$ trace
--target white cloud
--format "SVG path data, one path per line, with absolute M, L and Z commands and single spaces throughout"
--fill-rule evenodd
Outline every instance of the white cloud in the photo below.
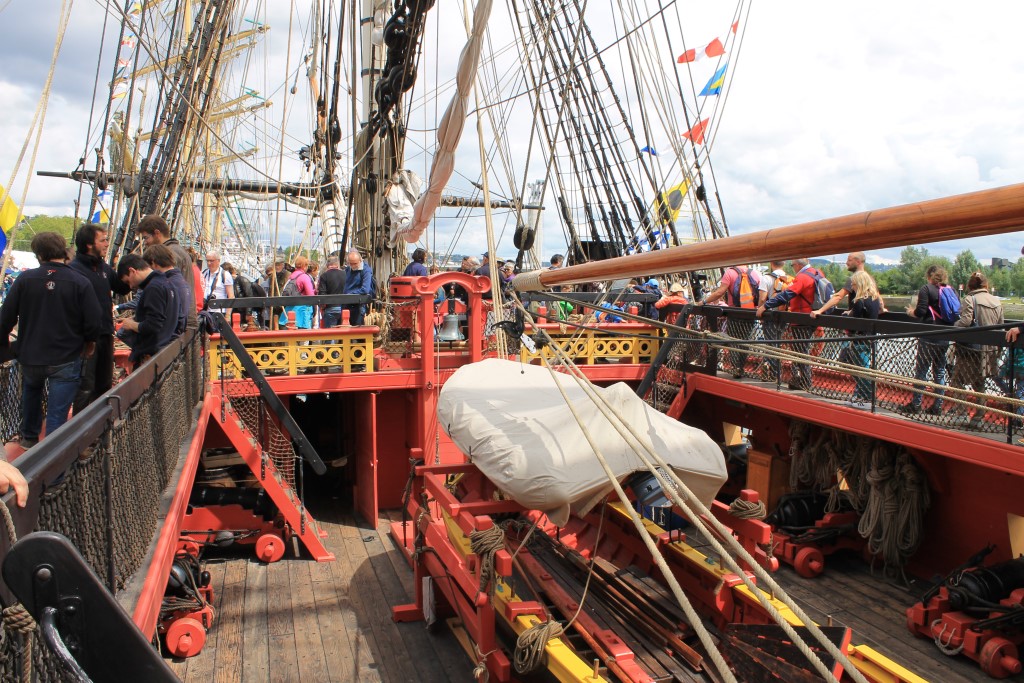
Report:
M 982 0 L 969 7 L 946 0 L 927 4 L 867 2 L 855 4 L 784 0 L 755 4 L 742 27 L 743 43 L 738 55 L 729 56 L 733 79 L 712 149 L 712 168 L 729 227 L 735 234 L 999 186 L 1024 181 L 1024 90 L 1016 86 L 1024 69 L 1024 55 L 1006 35 L 1006 27 L 1024 24 L 1024 5 Z M 11 67 L 0 75 L 0 134 L 6 143 L 0 154 L 0 182 L 6 183 L 31 114 L 50 55 L 53 26 L 29 5 L 15 5 L 0 14 L 0 58 Z M 72 40 L 65 47 L 36 168 L 50 170 L 73 170 L 84 148 L 93 68 L 102 14 L 97 4 L 76 6 Z M 287 3 L 267 3 L 271 30 L 261 46 L 258 62 L 270 64 L 274 76 L 247 75 L 244 83 L 274 100 L 275 106 L 254 120 L 277 127 L 286 98 L 290 111 L 284 176 L 292 180 L 302 173 L 293 151 L 308 141 L 308 98 L 288 96 L 282 86 L 288 39 Z M 668 13 L 677 49 L 681 33 L 689 48 L 725 31 L 734 8 L 709 3 L 701 7 L 679 4 L 685 22 Z M 419 97 L 450 79 L 462 40 L 462 23 L 448 16 L 443 39 L 426 39 L 424 61 L 439 57 L 440 65 L 420 66 Z M 33 178 L 27 212 L 70 213 L 79 188 L 71 182 Z M 465 220 L 447 211 L 437 220 L 436 243 L 445 247 L 461 229 L 457 251 L 479 252 L 486 243 L 479 214 Z M 950 256 L 968 247 L 981 259 L 1018 254 L 1020 235 L 926 245 L 934 253 Z M 530 110 L 524 99 L 516 103 L 515 126 L 505 137 L 515 166 L 525 165 Z M 479 175 L 475 121 L 468 121 L 456 166 L 474 181 Z M 621 30 L 621 21 L 595 5 L 587 11 L 598 44 L 607 45 Z M 547 251 L 563 250 L 554 192 L 548 192 L 545 224 Z M 412 169 L 425 174 L 428 158 L 418 146 L 434 144 L 432 133 L 413 132 L 407 152 Z M 291 66 L 296 69 L 308 43 L 308 25 L 297 17 L 291 45 Z M 624 43 L 602 55 L 612 74 L 629 73 Z M 500 46 L 512 39 L 511 21 L 496 7 L 493 46 Z M 268 174 L 277 176 L 276 146 L 263 149 L 259 164 Z M 638 103 L 631 91 L 622 94 L 635 130 L 641 131 Z M 288 213 L 280 222 L 296 238 L 305 228 L 302 218 Z M 411 129 L 431 128 L 434 115 L 433 108 L 410 119 Z M 504 79 L 518 61 L 513 51 L 503 56 L 496 72 Z M 498 215 L 498 230 L 506 227 L 501 252 L 512 251 L 507 215 Z M 671 74 L 673 54 L 654 43 L 655 56 Z M 497 164 L 491 185 L 507 194 L 509 183 Z M 541 177 L 545 167 L 535 148 L 528 178 Z M 242 127 L 236 143 L 240 147 L 257 136 L 251 125 Z M 655 129 L 651 143 L 668 152 L 668 134 Z M 456 175 L 449 189 L 470 192 L 470 181 Z M 706 78 L 708 63 L 692 69 L 698 89 Z M 898 249 L 871 255 L 880 263 L 898 257 Z M 452 10 L 440 2 L 432 13 Z M 671 159 L 662 158 L 658 166 L 667 170 Z

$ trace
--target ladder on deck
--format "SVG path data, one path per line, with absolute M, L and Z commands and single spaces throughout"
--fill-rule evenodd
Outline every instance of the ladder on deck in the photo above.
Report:
M 324 545 L 322 541 L 328 535 L 310 514 L 292 484 L 284 478 L 269 455 L 261 446 L 258 439 L 246 426 L 237 412 L 227 403 L 222 410 L 213 410 L 213 416 L 231 443 L 270 498 L 288 526 L 318 562 L 334 561 L 335 557 Z

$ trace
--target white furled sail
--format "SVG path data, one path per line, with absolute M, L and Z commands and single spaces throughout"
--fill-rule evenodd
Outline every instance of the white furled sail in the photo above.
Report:
M 456 80 L 456 91 L 439 124 L 437 136 L 438 148 L 433 158 L 426 191 L 417 200 L 411 225 L 399 234 L 408 243 L 415 243 L 421 238 L 440 202 L 441 195 L 453 172 L 455 152 L 464 127 L 469 96 L 475 80 L 486 26 L 491 12 L 492 0 L 480 0 L 474 12 L 471 34 L 460 56 Z
M 414 205 L 420 193 L 422 182 L 418 175 L 410 170 L 403 170 L 396 173 L 395 177 L 386 194 L 386 200 L 391 226 L 388 246 L 393 247 L 397 245 L 401 233 L 409 229 L 412 222 L 414 211 Z
M 614 489 L 555 382 L 561 385 L 619 481 L 646 468 L 642 460 L 570 375 L 550 372 L 544 367 L 497 359 L 489 359 L 463 367 L 454 373 L 439 394 L 438 421 L 454 442 L 499 489 L 525 507 L 543 511 L 559 527 L 567 523 L 570 513 L 584 515 Z M 643 444 L 661 455 L 698 498 L 708 507 L 727 477 L 721 448 L 706 434 L 648 407 L 624 382 L 606 388 L 594 387 Z

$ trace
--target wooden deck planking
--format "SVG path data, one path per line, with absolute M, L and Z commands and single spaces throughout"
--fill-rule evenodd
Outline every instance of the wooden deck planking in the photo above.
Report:
M 244 603 L 244 621 L 242 633 L 242 652 L 241 673 L 243 681 L 266 682 L 270 680 L 270 663 L 271 653 L 268 623 L 269 603 L 271 599 L 268 589 L 270 566 L 256 561 L 249 561 L 245 564 L 246 576 Z
M 330 536 L 325 540 L 338 559 L 332 563 L 317 563 L 291 548 L 280 562 L 265 565 L 252 558 L 248 548 L 226 559 L 214 559 L 207 563 L 215 591 L 216 624 L 207 637 L 207 645 L 198 656 L 169 663 L 185 683 L 215 681 L 247 683 L 318 681 L 446 682 L 471 680 L 472 664 L 450 634 L 442 628 L 430 633 L 422 623 L 396 624 L 391 618 L 391 606 L 409 602 L 412 574 L 396 546 L 387 538 L 388 518 L 383 517 L 378 531 L 358 525 L 350 515 L 328 510 L 322 525 Z
M 786 566 L 774 575 L 782 587 L 803 606 L 810 606 L 809 616 L 827 624 L 826 616 L 832 616 L 835 624 L 850 626 L 854 632 L 853 643 L 867 644 L 933 683 L 972 683 L 984 676 L 977 665 L 963 657 L 948 657 L 940 653 L 932 641 L 914 636 L 905 626 L 905 610 L 918 599 L 914 593 L 881 577 L 872 575 L 868 567 L 858 558 L 840 555 L 827 558 L 825 573 L 814 579 L 803 579 Z
M 286 682 L 294 679 L 294 673 L 297 668 L 297 655 L 293 621 L 291 617 L 291 592 L 289 582 L 288 562 L 293 552 L 287 552 L 284 560 L 267 566 L 267 591 L 268 601 L 266 614 L 269 655 L 269 681 L 274 682 Z

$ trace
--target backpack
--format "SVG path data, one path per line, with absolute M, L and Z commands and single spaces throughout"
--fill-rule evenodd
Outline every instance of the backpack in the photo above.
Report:
M 818 310 L 823 306 L 831 299 L 835 292 L 834 286 L 824 275 L 821 271 L 812 268 L 809 273 L 814 280 L 815 284 L 815 290 L 812 304 L 812 310 Z M 838 307 L 834 306 L 829 309 L 821 312 L 826 315 L 832 315 Z
M 771 280 L 766 288 L 766 294 L 765 301 L 773 297 L 788 288 L 795 278 L 787 274 L 776 276 L 771 271 L 762 276 L 762 278 L 771 278 Z M 790 308 L 787 302 L 774 310 L 786 311 Z
M 251 297 L 257 297 L 262 298 L 268 296 L 266 291 L 259 283 L 255 282 L 250 282 L 251 292 Z
M 297 283 L 297 278 L 289 278 L 282 290 L 281 296 L 288 297 L 300 296 L 300 292 Z
M 938 297 L 939 309 L 938 313 L 929 306 L 929 309 L 933 317 L 933 321 L 941 321 L 946 324 L 953 324 L 959 319 L 961 307 L 959 297 L 956 291 L 948 285 L 943 284 L 939 286 L 939 293 Z
M 234 294 L 236 298 L 247 298 L 253 296 L 252 291 L 253 283 L 243 275 L 239 274 L 234 280 Z
M 757 296 L 758 288 L 749 269 L 742 271 L 737 267 L 730 268 L 736 271 L 738 276 L 735 281 L 732 288 L 732 304 L 737 307 L 753 309 L 757 307 Z

